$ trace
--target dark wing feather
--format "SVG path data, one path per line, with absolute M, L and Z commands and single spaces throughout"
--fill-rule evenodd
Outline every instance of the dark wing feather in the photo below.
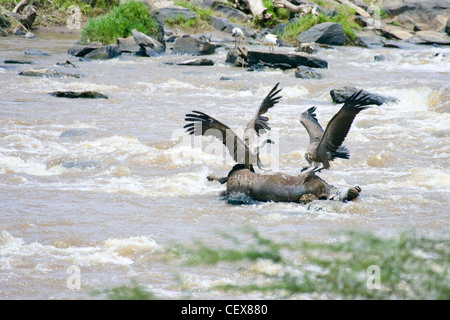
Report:
M 315 112 L 316 108 L 315 106 L 310 108 L 306 111 L 301 114 L 300 119 L 301 124 L 304 126 L 307 131 L 310 138 L 310 144 L 314 142 L 320 141 L 324 131 L 317 119 Z
M 213 136 L 220 140 L 226 147 L 235 161 L 241 163 L 245 162 L 244 156 L 247 155 L 248 159 L 248 149 L 244 142 L 226 125 L 204 113 L 199 111 L 192 111 L 192 113 L 186 115 L 185 121 L 190 122 L 184 126 L 184 127 L 189 134 L 194 135 Z
M 330 153 L 333 157 L 345 139 L 349 131 L 354 119 L 359 112 L 367 108 L 369 96 L 364 94 L 361 96 L 362 90 L 360 90 L 347 99 L 347 100 L 343 106 L 335 116 L 329 122 L 324 132 L 321 140 L 317 148 L 317 152 L 321 154 Z
M 257 135 L 262 134 L 266 132 L 266 130 L 270 130 L 268 123 L 269 118 L 262 115 L 264 114 L 277 103 L 281 96 L 276 95 L 283 89 L 278 89 L 279 83 L 277 83 L 265 98 L 259 107 L 255 116 L 251 119 L 247 125 L 246 130 L 252 129 L 256 131 Z

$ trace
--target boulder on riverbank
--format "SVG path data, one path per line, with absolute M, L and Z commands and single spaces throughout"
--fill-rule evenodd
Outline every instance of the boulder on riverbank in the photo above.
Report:
M 346 43 L 347 39 L 341 24 L 329 22 L 325 22 L 314 26 L 303 32 L 296 38 L 299 43 L 309 43 L 313 42 L 322 44 L 335 45 L 342 45 Z
M 135 29 L 134 28 L 131 32 L 133 38 L 134 38 L 135 42 L 141 49 L 140 54 L 144 56 L 156 56 L 161 54 L 165 52 L 165 44 L 162 43 L 156 39 L 141 32 L 140 32 Z
M 176 39 L 173 48 L 173 53 L 179 54 L 202 55 L 206 55 L 215 53 L 216 46 L 211 43 L 207 41 L 203 41 L 190 36 L 187 36 Z

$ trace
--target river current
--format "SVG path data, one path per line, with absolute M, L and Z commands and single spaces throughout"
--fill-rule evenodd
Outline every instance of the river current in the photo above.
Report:
M 191 298 L 243 298 L 247 295 L 202 290 L 214 284 L 239 282 L 237 270 L 220 266 L 204 271 L 201 266 L 184 269 L 157 259 L 155 253 L 174 243 L 184 244 L 200 241 L 219 247 L 224 240 L 222 234 L 232 234 L 250 226 L 271 239 L 303 239 L 331 241 L 335 230 L 366 230 L 381 236 L 394 236 L 404 230 L 414 229 L 420 235 L 440 239 L 449 237 L 450 187 L 450 47 L 410 46 L 406 49 L 345 47 L 321 50 L 317 56 L 328 61 L 330 68 L 321 70 L 322 80 L 296 79 L 292 70 L 269 69 L 251 72 L 225 64 L 226 48 L 219 48 L 211 57 L 215 66 L 180 66 L 166 63 L 193 58 L 186 56 L 167 55 L 153 58 L 126 56 L 110 60 L 82 62 L 66 52 L 79 38 L 75 35 L 41 33 L 36 40 L 5 36 L 0 43 L 0 299 L 90 299 L 90 290 L 124 285 L 134 279 L 160 297 L 177 298 L 182 290 L 191 292 Z M 330 170 L 320 172 L 321 177 L 334 186 L 361 186 L 361 196 L 350 203 L 329 202 L 309 208 L 295 203 L 257 203 L 249 205 L 230 205 L 220 196 L 225 186 L 206 180 L 209 174 L 225 176 L 234 162 L 213 137 L 206 145 L 186 135 L 183 130 L 185 114 L 193 110 L 203 111 L 235 129 L 244 128 L 265 96 L 280 81 L 282 99 L 268 114 L 276 143 L 263 158 L 270 170 L 295 175 L 306 165 L 303 155 L 309 142 L 308 134 L 299 121 L 299 114 L 315 104 L 318 119 L 323 127 L 341 107 L 331 102 L 330 89 L 353 86 L 399 100 L 362 111 L 356 118 L 344 144 L 351 151 L 350 159 L 333 161 Z M 43 78 L 20 76 L 20 70 L 42 67 L 78 74 L 82 77 Z M 54 91 L 86 91 L 99 91 L 110 99 L 65 99 L 48 95 Z M 66 281 L 74 268 L 79 271 L 82 290 L 71 288 Z M 29 48 L 41 49 L 50 55 L 32 56 L 23 54 Z M 8 59 L 32 61 L 31 65 L 3 64 Z M 57 62 L 70 60 L 77 68 L 56 66 Z M 391 59 L 373 61 L 380 53 Z M 294 49 L 281 47 L 277 51 L 288 52 Z

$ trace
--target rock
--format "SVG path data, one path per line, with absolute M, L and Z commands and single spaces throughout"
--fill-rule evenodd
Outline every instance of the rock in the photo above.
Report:
M 31 32 L 27 32 L 24 36 L 26 38 L 27 38 L 31 39 L 36 38 L 35 34 Z
M 341 87 L 343 88 L 333 89 L 329 92 L 334 103 L 343 103 L 353 94 L 361 89 L 354 87 Z M 363 90 L 364 94 L 369 96 L 368 101 L 372 104 L 377 105 L 381 105 L 385 103 L 394 103 L 398 102 L 398 99 L 391 97 L 387 97 L 380 95 L 367 92 Z
M 298 66 L 296 70 L 295 71 L 295 76 L 296 78 L 307 79 L 321 79 L 321 74 L 315 71 L 311 68 L 304 66 Z
M 214 65 L 214 63 L 213 61 L 209 59 L 202 58 L 200 59 L 195 59 L 184 61 L 176 64 L 178 65 L 182 65 L 197 66 L 210 66 Z
M 240 28 L 243 32 L 246 37 L 256 38 L 257 32 L 251 28 L 247 28 L 237 24 L 233 23 L 229 20 L 226 18 L 221 18 L 213 16 L 212 15 L 210 25 L 214 28 L 219 31 L 226 32 L 231 34 L 233 29 L 236 27 Z
M 383 8 L 387 15 L 391 18 L 392 22 L 396 22 L 399 26 L 411 31 L 441 31 L 445 26 L 450 15 L 450 2 L 447 0 L 391 0 L 383 2 Z
M 76 45 L 68 49 L 68 53 L 75 56 L 79 57 L 83 57 L 87 54 L 91 52 L 96 49 L 97 49 L 104 45 L 100 42 L 93 42 L 87 45 Z
M 136 30 L 137 29 L 133 29 L 131 32 L 134 39 L 137 44 L 142 48 L 143 48 L 143 55 L 150 56 L 158 55 L 161 54 L 165 52 L 165 45 L 161 43 L 161 42 L 154 38 Z M 150 49 L 152 50 L 147 50 Z
M 51 55 L 47 53 L 42 51 L 41 49 L 26 49 L 24 52 L 25 55 L 42 56 L 49 56 Z
M 380 55 L 376 55 L 374 56 L 374 60 L 375 62 L 382 61 L 392 61 L 392 60 L 391 56 L 383 54 L 378 54 Z
M 360 31 L 358 30 L 354 32 L 356 36 L 355 43 L 355 44 L 359 46 L 369 48 L 376 47 L 380 47 L 384 45 L 383 40 L 378 34 L 371 30 Z
M 196 14 L 188 9 L 183 7 L 178 6 L 175 6 L 171 7 L 161 8 L 158 10 L 160 14 L 165 20 L 170 19 L 175 20 L 177 17 L 182 16 L 187 20 L 196 18 Z
M 326 22 L 314 26 L 307 30 L 303 32 L 296 38 L 299 43 L 309 43 L 313 42 L 331 45 L 343 45 L 347 40 L 342 27 L 339 23 Z
M 383 22 L 381 22 L 379 28 L 377 29 L 381 32 L 382 36 L 386 37 L 388 39 L 393 39 L 406 40 L 412 37 L 412 33 L 405 29 L 397 26 L 387 24 Z
M 0 14 L 0 28 L 5 29 L 5 30 L 9 28 L 11 24 L 8 18 L 9 17 L 3 16 L 5 15 Z
M 318 44 L 314 43 L 300 43 L 298 47 L 296 49 L 297 52 L 304 52 L 310 54 L 311 54 L 315 53 L 319 51 L 320 47 Z
M 248 16 L 244 13 L 242 11 L 238 10 L 226 5 L 219 4 L 215 7 L 214 7 L 213 11 L 219 13 L 225 18 L 231 18 L 239 20 L 246 22 L 248 20 Z
M 67 98 L 76 99 L 80 98 L 89 99 L 110 99 L 106 95 L 93 91 L 73 92 L 75 91 L 55 91 L 57 92 L 53 92 L 49 93 L 50 95 L 61 98 Z
M 97 49 L 94 50 L 85 55 L 86 58 L 95 60 L 112 59 L 117 57 L 121 55 L 121 52 L 117 45 L 109 45 L 105 46 L 102 46 Z
M 117 40 L 117 44 L 119 48 L 119 50 L 123 53 L 132 53 L 136 54 L 140 52 L 141 50 L 141 46 L 136 42 L 134 37 L 132 35 L 126 38 L 118 38 Z
M 32 5 L 27 5 L 22 11 L 20 19 L 19 19 L 22 24 L 28 29 L 31 29 L 37 15 L 37 13 L 36 8 Z
M 176 39 L 173 48 L 173 53 L 182 54 L 200 55 L 213 54 L 215 51 L 216 46 L 208 42 L 205 42 L 195 38 L 188 36 Z
M 191 0 L 192 3 L 199 6 L 203 8 L 211 8 L 218 2 L 220 2 L 220 0 Z
M 279 53 L 260 51 L 248 51 L 247 62 L 249 66 L 255 65 L 261 62 L 267 64 L 284 64 L 289 65 L 293 68 L 300 66 L 306 66 L 314 68 L 328 68 L 328 64 L 327 61 L 306 54 L 298 53 Z
M 33 62 L 32 61 L 18 60 L 5 60 L 4 63 L 7 64 L 33 64 Z
M 27 33 L 25 31 L 17 27 L 15 29 L 14 27 L 13 33 L 14 35 L 19 36 L 23 36 Z
M 415 33 L 415 35 L 408 39 L 407 42 L 415 44 L 431 44 L 446 45 L 450 45 L 450 38 L 447 34 L 431 31 L 420 31 Z
M 69 67 L 76 68 L 76 67 L 73 63 L 68 60 L 64 61 L 58 62 L 55 64 L 58 66 Z
M 449 19 L 448 18 L 446 26 L 444 30 L 447 34 L 448 35 L 450 36 L 450 16 Z
M 25 70 L 19 73 L 19 75 L 25 76 L 42 77 L 52 78 L 71 77 L 80 78 L 81 76 L 82 75 L 78 74 L 63 73 L 53 69 L 44 68 L 41 68 L 37 69 L 33 69 Z
M 283 34 L 285 30 L 289 25 L 297 23 L 297 20 L 298 22 L 299 18 L 293 18 L 288 21 L 288 22 L 276 25 L 272 30 L 271 33 L 276 34 Z

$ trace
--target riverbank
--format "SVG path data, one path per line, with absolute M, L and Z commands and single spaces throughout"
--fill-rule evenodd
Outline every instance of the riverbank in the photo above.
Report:
M 276 34 L 283 44 L 296 46 L 311 42 L 329 45 L 354 45 L 363 47 L 386 46 L 396 46 L 391 41 L 418 44 L 450 45 L 450 5 L 445 1 L 432 0 L 422 1 L 338 1 L 330 0 L 324 1 L 302 2 L 299 6 L 283 0 L 260 2 L 265 5 L 265 14 L 260 18 L 247 7 L 219 1 L 196 0 L 190 1 L 161 1 L 143 0 L 153 16 L 158 16 L 164 24 L 167 38 L 174 33 L 197 33 L 218 30 L 231 34 L 233 28 L 238 27 L 244 31 L 245 38 L 252 40 L 262 40 L 263 35 L 269 32 Z M 47 4 L 26 9 L 31 6 L 24 6 L 11 15 L 14 10 L 12 3 L 3 5 L 3 17 L 0 22 L 0 34 L 15 33 L 21 35 L 20 30 L 33 32 L 46 31 L 62 33 L 79 33 L 89 20 L 109 11 L 106 7 L 101 8 L 82 6 L 76 0 L 59 7 Z M 343 39 L 336 42 L 336 38 Z M 4 10 L 9 10 L 8 15 Z

